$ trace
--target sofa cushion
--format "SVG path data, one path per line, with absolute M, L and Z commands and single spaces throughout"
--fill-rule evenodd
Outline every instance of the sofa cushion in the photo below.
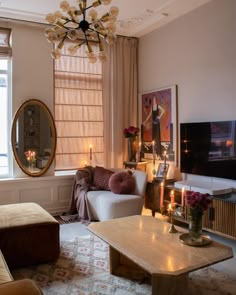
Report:
M 116 194 L 130 194 L 134 192 L 135 188 L 135 180 L 133 176 L 132 177 L 132 172 L 128 170 L 129 171 L 120 171 L 116 172 L 112 175 L 111 176 L 109 180 L 109 186 L 111 191 Z
M 115 218 L 119 218 L 134 215 L 140 215 L 142 211 L 144 199 L 142 196 L 131 194 L 115 194 L 110 191 L 90 191 L 87 193 L 88 205 L 94 217 L 96 215 L 96 220 L 101 221 L 110 220 Z
M 94 169 L 94 185 L 95 185 L 97 189 L 102 190 L 110 190 L 109 185 L 109 181 L 110 177 L 114 172 L 110 170 L 106 169 L 102 167 L 96 166 Z

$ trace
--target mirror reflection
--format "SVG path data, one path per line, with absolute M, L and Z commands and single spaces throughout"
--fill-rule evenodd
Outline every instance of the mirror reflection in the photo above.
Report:
M 21 169 L 27 174 L 31 176 L 39 176 L 46 172 L 52 163 L 55 154 L 56 142 L 56 131 L 54 122 L 50 111 L 44 103 L 35 99 L 31 99 L 22 104 L 15 116 L 12 127 L 12 146 L 15 158 Z

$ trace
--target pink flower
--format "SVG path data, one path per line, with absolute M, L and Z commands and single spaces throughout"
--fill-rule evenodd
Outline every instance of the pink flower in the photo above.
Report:
M 189 208 L 195 209 L 195 208 L 202 212 L 208 209 L 208 207 L 211 202 L 211 201 L 208 196 L 210 195 L 206 194 L 202 194 L 198 192 L 188 191 L 186 191 L 186 203 L 191 207 Z
M 138 136 L 138 134 L 140 130 L 138 127 L 130 126 L 129 127 L 124 129 L 123 132 L 123 133 L 125 137 L 125 138 L 134 137 Z

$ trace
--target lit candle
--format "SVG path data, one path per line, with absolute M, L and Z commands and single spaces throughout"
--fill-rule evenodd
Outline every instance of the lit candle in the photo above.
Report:
M 169 203 L 168 208 L 168 212 L 171 213 L 172 211 L 172 205 L 173 204 Z
M 92 145 L 90 143 L 90 162 L 92 159 Z
M 152 144 L 153 158 L 153 164 L 155 164 L 155 142 L 153 139 Z
M 141 148 L 142 143 L 140 141 L 139 144 L 139 161 L 141 162 L 142 159 Z
M 164 151 L 164 166 L 166 170 L 166 163 L 167 153 L 168 152 Z
M 165 183 L 161 182 L 160 187 L 160 208 L 164 207 L 163 206 L 164 196 L 164 184 Z
M 185 199 L 184 201 L 185 195 L 185 189 L 183 186 L 181 194 L 181 206 L 184 207 L 184 203 Z
M 174 190 L 171 190 L 170 194 L 171 204 L 172 205 L 174 205 Z
M 87 164 L 87 161 L 84 161 L 84 165 L 86 168 Z

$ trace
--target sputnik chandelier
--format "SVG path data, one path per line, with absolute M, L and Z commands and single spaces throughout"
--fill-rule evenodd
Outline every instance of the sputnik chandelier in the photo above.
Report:
M 87 46 L 86 55 L 91 63 L 95 63 L 98 59 L 102 62 L 106 60 L 102 39 L 106 40 L 108 44 L 112 44 L 115 39 L 116 19 L 119 12 L 118 7 L 111 7 L 109 11 L 98 18 L 98 14 L 95 8 L 102 4 L 107 5 L 111 3 L 111 0 L 96 0 L 91 5 L 87 5 L 87 0 L 76 0 L 78 4 L 78 8 L 72 6 L 66 1 L 62 1 L 60 4 L 61 11 L 56 11 L 55 13 L 51 13 L 46 16 L 46 20 L 51 26 L 44 31 L 48 41 L 57 44 L 51 53 L 52 57 L 56 59 L 61 57 L 61 49 L 63 48 L 65 40 L 67 39 L 71 40 L 73 45 L 67 48 L 71 55 L 76 54 L 77 50 L 83 45 Z M 99 51 L 96 55 L 93 49 L 94 45 L 97 45 Z

